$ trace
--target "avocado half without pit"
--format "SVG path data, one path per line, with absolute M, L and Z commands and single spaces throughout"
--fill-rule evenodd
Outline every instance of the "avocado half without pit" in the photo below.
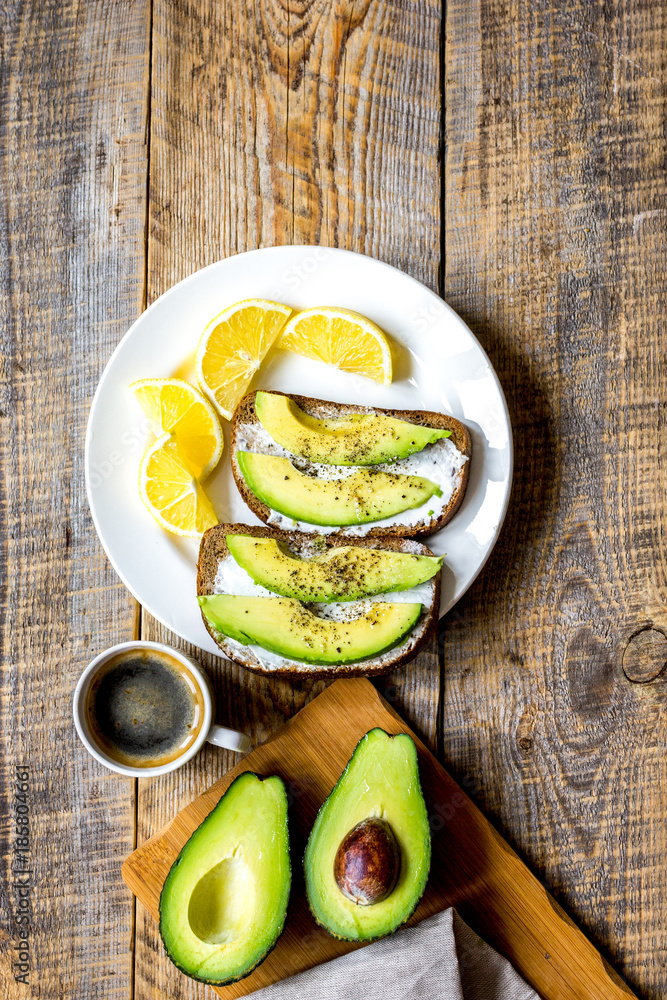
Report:
M 234 982 L 250 974 L 274 947 L 284 925 L 290 889 L 291 875 L 287 822 L 287 798 L 282 780 L 276 775 L 263 779 L 251 772 L 245 772 L 235 779 L 217 805 L 185 844 L 169 872 L 160 897 L 160 934 L 169 958 L 184 972 L 195 979 L 217 985 Z
M 390 934 L 408 920 L 422 897 L 430 868 L 431 846 L 429 821 L 420 783 L 415 744 L 407 734 L 391 736 L 381 729 L 373 729 L 361 739 L 340 778 L 320 809 L 308 841 L 304 858 L 306 889 L 309 905 L 317 922 L 338 938 L 355 941 L 368 941 Z

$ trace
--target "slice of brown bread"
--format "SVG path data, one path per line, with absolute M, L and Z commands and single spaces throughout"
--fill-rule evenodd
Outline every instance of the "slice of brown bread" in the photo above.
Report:
M 299 677 L 345 677 L 361 675 L 379 675 L 395 669 L 407 662 L 421 649 L 438 621 L 440 602 L 440 572 L 433 578 L 429 604 L 423 606 L 421 616 L 407 638 L 398 646 L 374 658 L 335 666 L 323 666 L 288 660 L 277 665 L 265 663 L 250 647 L 243 646 L 218 632 L 202 614 L 205 627 L 225 656 L 252 671 L 272 676 Z M 308 556 L 312 554 L 314 542 L 327 549 L 349 545 L 386 549 L 422 555 L 433 555 L 432 551 L 419 542 L 407 539 L 391 538 L 385 539 L 323 535 L 313 536 L 298 532 L 286 532 L 263 526 L 223 523 L 208 530 L 202 538 L 198 561 L 197 596 L 215 594 L 215 579 L 220 561 L 230 555 L 225 541 L 228 534 L 248 534 L 254 537 L 269 537 L 282 541 L 297 555 Z
M 333 402 L 292 394 L 291 397 L 301 409 L 315 418 L 334 418 L 360 413 L 378 413 L 421 425 L 451 431 L 451 440 L 458 450 L 468 458 L 459 472 L 458 483 L 449 501 L 437 515 L 413 524 L 375 525 L 371 523 L 363 526 L 363 537 L 387 538 L 398 537 L 416 538 L 431 535 L 450 521 L 462 503 L 468 482 L 472 445 L 470 434 L 466 426 L 452 416 L 434 412 L 385 409 Z M 262 427 L 255 413 L 255 392 L 251 392 L 243 398 L 237 407 L 232 418 L 230 451 L 232 472 L 238 489 L 250 510 L 261 520 L 268 524 L 272 511 L 248 487 L 237 462 L 238 441 L 244 428 Z M 348 529 L 342 527 L 335 530 L 334 534 L 341 535 Z

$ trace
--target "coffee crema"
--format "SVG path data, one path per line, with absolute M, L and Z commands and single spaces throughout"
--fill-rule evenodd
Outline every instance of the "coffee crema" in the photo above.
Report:
M 129 767 L 150 768 L 167 764 L 184 754 L 193 744 L 200 734 L 204 718 L 204 702 L 199 685 L 183 663 L 159 650 L 131 649 L 118 654 L 102 665 L 90 684 L 86 698 L 85 717 L 91 737 L 101 751 L 115 762 Z

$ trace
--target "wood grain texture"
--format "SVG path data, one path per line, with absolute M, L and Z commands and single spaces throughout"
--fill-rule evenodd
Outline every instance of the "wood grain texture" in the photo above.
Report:
M 369 253 L 396 265 L 436 288 L 439 262 L 439 5 L 434 0 L 406 2 L 331 0 L 281 3 L 275 0 L 252 3 L 235 0 L 178 5 L 155 0 L 153 22 L 148 279 L 150 301 L 196 269 L 227 255 L 266 245 L 290 243 L 332 245 Z M 324 681 L 291 683 L 255 677 L 219 658 L 201 656 L 217 690 L 218 718 L 263 740 L 326 685 Z M 137 843 L 141 843 L 235 762 L 235 756 L 210 748 L 177 774 L 139 785 Z M 434 643 L 411 665 L 380 685 L 430 743 L 435 744 L 440 678 L 438 652 Z M 184 978 L 163 955 L 153 919 L 137 907 L 136 997 L 205 996 L 210 991 Z M 144 637 L 185 645 L 146 615 L 141 626 Z
M 666 1 L 449 0 L 443 40 L 446 132 L 443 293 L 477 332 L 499 372 L 514 418 L 517 474 L 510 515 L 498 548 L 477 584 L 448 617 L 445 631 L 444 750 L 449 767 L 631 983 L 651 1000 L 667 993 L 665 676 L 664 359 L 666 24 Z M 133 786 L 90 763 L 70 722 L 71 691 L 89 655 L 134 633 L 134 608 L 95 540 L 83 493 L 83 432 L 92 391 L 112 348 L 143 305 L 151 0 L 2 5 L 0 136 L 2 275 L 0 338 L 2 724 L 0 728 L 0 998 L 25 995 L 12 976 L 13 765 L 32 762 L 33 985 L 42 997 L 128 996 L 132 988 L 132 906 L 118 876 L 118 862 L 133 845 Z M 433 0 L 204 0 L 196 5 L 155 0 L 153 16 L 148 301 L 198 267 L 233 252 L 292 241 L 337 245 L 373 254 L 437 288 L 440 257 L 440 5 Z M 323 687 L 254 680 L 223 661 L 207 658 L 223 718 L 263 739 Z M 234 762 L 213 748 L 174 778 L 142 783 L 136 836 L 142 841 Z M 381 688 L 433 748 L 441 690 L 435 648 Z M 153 921 L 139 907 L 136 997 L 210 996 L 210 990 L 187 983 L 162 956 Z M 145 635 L 175 641 L 146 617 Z
M 666 185 L 664 166 L 666 11 L 665 3 L 493 0 L 452 0 L 447 4 L 446 55 L 445 296 L 479 335 L 500 375 L 512 412 L 516 449 L 515 482 L 506 528 L 482 577 L 448 618 L 445 639 L 444 743 L 448 765 L 629 981 L 649 999 L 667 994 L 664 956 L 667 939 L 666 729 L 667 683 L 663 672 L 667 597 L 664 517 L 667 371 L 664 308 Z
M 619 1000 L 633 996 L 606 967 L 601 957 L 497 833 L 422 743 L 417 740 L 420 776 L 432 830 L 432 858 L 430 882 L 411 922 L 415 923 L 451 905 L 465 905 L 470 921 L 488 941 L 509 956 L 517 969 L 545 1000 Z M 239 773 L 250 769 L 262 775 L 279 774 L 293 792 L 289 818 L 291 842 L 300 856 L 320 805 L 332 789 L 361 737 L 376 725 L 391 733 L 410 732 L 398 715 L 381 699 L 368 679 L 338 680 L 278 732 L 181 813 L 125 862 L 122 875 L 157 918 L 161 886 L 183 845 Z M 336 940 L 317 926 L 308 908 L 297 869 L 285 928 L 274 950 L 246 980 L 214 990 L 223 998 L 239 997 L 357 948 L 353 943 Z
M 90 657 L 112 643 L 133 637 L 135 606 L 105 558 L 88 513 L 84 489 L 84 433 L 91 397 L 105 362 L 127 326 L 143 308 L 149 3 L 79 3 L 47 0 L 41 4 L 3 3 L 0 32 L 1 126 L 0 160 L 2 289 L 0 293 L 0 493 L 0 623 L 3 650 L 0 713 L 0 997 L 127 998 L 132 987 L 133 900 L 120 879 L 120 861 L 134 843 L 133 785 L 97 767 L 79 743 L 72 722 L 71 698 L 78 676 Z M 14 874 L 22 851 L 15 819 L 19 806 L 28 812 L 31 919 L 27 984 L 15 982 L 21 891 Z M 28 790 L 15 797 L 15 765 L 28 766 Z

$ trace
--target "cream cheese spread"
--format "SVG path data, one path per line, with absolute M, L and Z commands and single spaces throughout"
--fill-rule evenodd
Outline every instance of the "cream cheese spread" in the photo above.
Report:
M 259 662 L 267 671 L 271 670 L 288 669 L 300 672 L 307 673 L 309 668 L 314 668 L 316 665 L 305 662 L 286 659 L 277 654 L 255 645 L 244 646 L 240 643 L 227 637 L 223 637 L 224 644 L 228 644 L 231 650 L 236 650 L 240 653 L 250 651 Z M 412 633 L 403 644 L 373 658 L 373 664 L 381 668 L 382 664 L 406 651 L 416 643 L 416 637 Z
M 461 471 L 468 460 L 467 456 L 458 450 L 451 439 L 444 438 L 426 446 L 423 450 L 393 463 L 376 465 L 374 469 L 394 473 L 422 476 L 438 484 L 442 492 L 441 496 L 433 496 L 420 506 L 371 523 L 336 527 L 321 526 L 295 520 L 273 509 L 268 519 L 269 524 L 281 529 L 324 534 L 339 532 L 349 535 L 366 535 L 371 528 L 401 525 L 411 527 L 438 517 L 450 501 L 460 482 Z M 237 431 L 236 444 L 237 450 L 288 457 L 299 471 L 310 473 L 324 480 L 343 478 L 358 472 L 361 467 L 349 466 L 334 466 L 304 461 L 277 444 L 261 424 L 242 424 Z
M 406 590 L 374 595 L 366 599 L 348 602 L 311 603 L 307 606 L 318 616 L 344 621 L 360 616 L 368 611 L 372 602 L 407 603 L 420 603 L 427 607 L 432 605 L 435 582 L 431 580 Z M 274 597 L 278 595 L 255 583 L 247 572 L 234 559 L 230 554 L 219 561 L 212 592 L 241 596 Z M 250 651 L 266 669 L 294 669 L 303 670 L 309 668 L 306 662 L 288 659 L 254 644 L 246 646 L 225 636 L 224 641 L 232 649 Z M 374 658 L 374 662 L 382 663 L 384 657 L 395 657 L 397 652 L 414 640 L 411 634 L 402 645 Z

